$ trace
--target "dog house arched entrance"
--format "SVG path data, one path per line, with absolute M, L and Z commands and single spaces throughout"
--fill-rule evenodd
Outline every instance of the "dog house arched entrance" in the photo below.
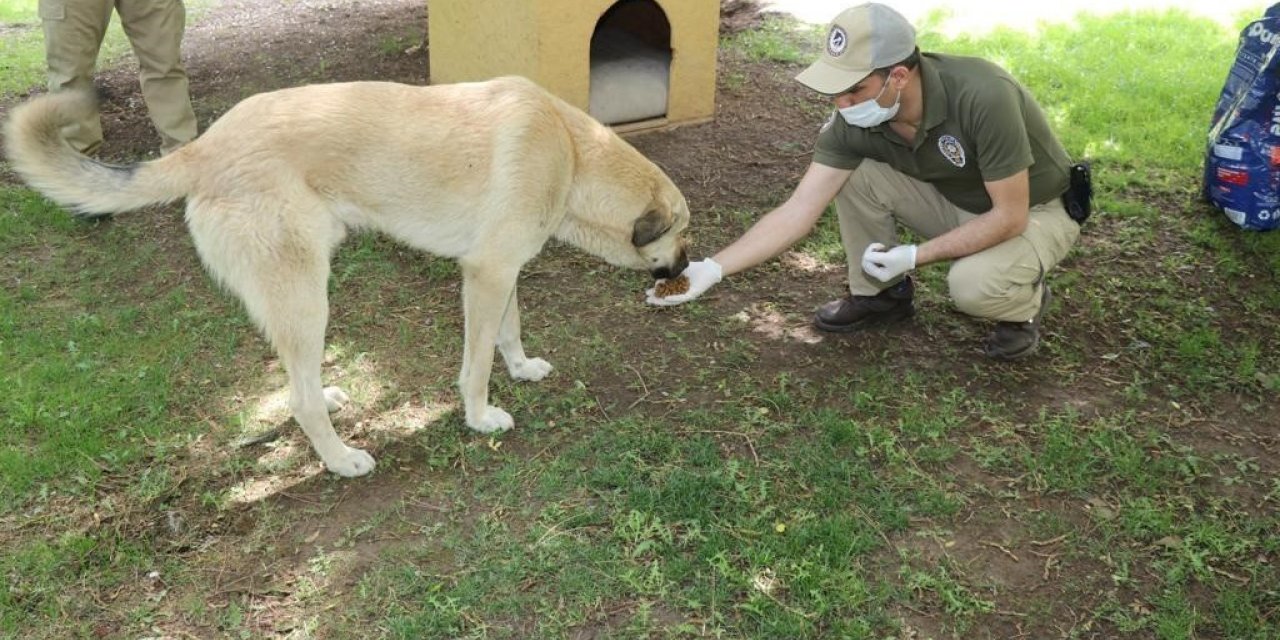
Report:
M 667 114 L 672 59 L 670 22 L 662 8 L 652 0 L 620 0 L 601 15 L 592 34 L 590 48 L 589 113 L 605 124 L 615 125 L 665 118 Z

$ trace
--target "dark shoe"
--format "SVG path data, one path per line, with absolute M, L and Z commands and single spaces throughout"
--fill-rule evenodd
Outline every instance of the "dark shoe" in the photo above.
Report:
M 906 278 L 897 284 L 882 291 L 874 296 L 849 295 L 825 304 L 818 309 L 813 320 L 815 327 L 823 331 L 840 333 L 858 330 L 869 326 L 890 323 L 905 319 L 914 314 L 913 298 L 914 286 L 911 278 Z
M 1042 319 L 1053 297 L 1046 283 L 1042 288 L 1042 298 L 1040 307 L 1034 319 L 1026 322 L 998 322 L 993 333 L 988 337 L 985 347 L 985 355 L 998 360 L 1016 360 L 1033 354 L 1038 348 Z

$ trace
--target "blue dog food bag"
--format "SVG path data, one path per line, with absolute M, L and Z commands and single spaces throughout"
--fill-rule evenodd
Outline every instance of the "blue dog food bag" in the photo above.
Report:
M 1204 180 L 1204 195 L 1211 203 L 1220 208 L 1233 223 L 1247 230 L 1268 230 L 1280 227 L 1280 2 L 1269 8 L 1262 18 L 1249 24 L 1241 33 L 1236 57 L 1216 106 L 1208 138 Z

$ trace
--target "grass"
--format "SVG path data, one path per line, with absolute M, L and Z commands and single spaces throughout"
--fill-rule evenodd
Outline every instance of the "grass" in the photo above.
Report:
M 776 62 L 786 64 L 795 64 L 810 61 L 817 49 L 816 43 L 820 32 L 818 27 L 809 27 L 783 14 L 766 16 L 758 28 L 742 31 L 722 39 L 722 45 L 730 47 L 752 60 Z
M 513 433 L 489 438 L 464 431 L 452 386 L 461 349 L 457 267 L 418 256 L 378 236 L 357 235 L 334 258 L 328 378 L 343 384 L 357 402 L 337 416 L 339 430 L 379 455 L 375 476 L 350 482 L 325 475 L 281 409 L 283 374 L 239 307 L 205 278 L 173 208 L 81 224 L 19 185 L 0 183 L 0 478 L 0 638 L 147 637 L 684 638 L 1092 637 L 1265 639 L 1280 636 L 1280 470 L 1275 461 L 1280 355 L 1272 343 L 1280 299 L 1280 234 L 1245 234 L 1194 198 L 1208 115 L 1234 53 L 1234 34 L 1184 13 L 1143 12 L 952 40 L 922 29 L 923 48 L 987 56 L 1001 61 L 1038 95 L 1072 153 L 1096 160 L 1100 212 L 1053 280 L 1058 299 L 1044 352 L 1029 366 L 994 366 L 968 352 L 984 328 L 945 310 L 945 268 L 921 269 L 921 313 L 911 328 L 814 345 L 785 338 L 809 310 L 776 292 L 819 277 L 772 265 L 721 284 L 722 295 L 671 313 L 642 308 L 637 277 L 556 248 L 530 265 L 523 284 L 527 350 L 552 360 L 558 371 L 539 385 L 512 384 L 498 366 L 492 396 L 519 421 Z M 721 42 L 730 56 L 791 66 L 810 53 L 814 34 L 771 22 Z M 797 250 L 837 273 L 844 263 L 832 215 Z M 728 201 L 700 222 L 699 235 L 721 243 L 755 215 Z M 279 426 L 281 439 L 248 448 L 235 443 Z M 764 82 L 729 61 L 725 83 Z M 760 331 L 776 316 L 784 337 Z
M 0 0 L 0 30 L 4 31 L 0 42 L 0 81 L 0 96 L 7 96 L 23 92 L 32 86 L 43 82 L 45 70 L 44 65 L 43 36 L 36 11 L 36 0 Z
M 20 94 L 45 81 L 45 65 L 43 35 L 37 10 L 37 0 L 0 0 L 0 63 L 0 98 Z M 105 35 L 98 59 L 99 68 L 121 64 L 124 59 L 131 56 L 128 40 L 120 26 L 118 15 L 113 14 L 111 23 Z M 196 20 L 214 4 L 215 0 L 195 0 L 185 2 L 188 22 Z
M 37 22 L 36 14 L 37 0 L 0 0 L 0 22 L 12 24 L 32 23 Z

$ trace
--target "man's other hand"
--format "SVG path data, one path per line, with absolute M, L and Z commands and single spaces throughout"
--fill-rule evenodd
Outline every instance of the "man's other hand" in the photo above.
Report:
M 888 281 L 915 268 L 917 249 L 916 245 L 902 245 L 886 250 L 884 245 L 879 243 L 872 243 L 865 251 L 862 260 L 862 268 L 868 274 L 881 281 Z

